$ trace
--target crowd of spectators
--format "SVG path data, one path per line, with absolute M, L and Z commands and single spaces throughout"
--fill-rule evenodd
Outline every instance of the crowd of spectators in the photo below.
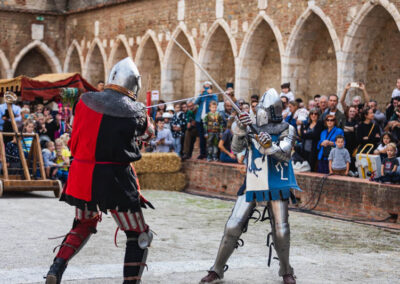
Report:
M 388 176 L 388 170 L 396 172 L 391 174 L 389 178 L 376 178 L 377 172 L 368 173 L 371 179 L 387 182 L 397 182 L 396 173 L 397 167 L 393 167 L 396 163 L 393 159 L 400 155 L 400 80 L 399 78 L 390 98 L 388 94 L 387 106 L 379 106 L 376 100 L 371 99 L 364 84 L 360 82 L 347 83 L 340 98 L 335 94 L 322 95 L 316 94 L 312 100 L 305 102 L 300 98 L 296 98 L 290 87 L 290 83 L 281 84 L 281 99 L 283 107 L 283 116 L 285 121 L 295 127 L 297 131 L 297 138 L 293 153 L 293 164 L 296 171 L 313 171 L 328 174 L 335 174 L 355 176 L 359 175 L 355 157 L 359 153 L 368 152 L 380 156 L 382 168 L 376 170 L 382 175 Z M 152 115 L 157 124 L 158 133 L 156 138 L 151 142 L 149 151 L 169 152 L 174 151 L 183 159 L 191 159 L 195 140 L 199 137 L 200 155 L 196 158 L 229 163 L 243 162 L 246 153 L 235 155 L 231 150 L 232 135 L 230 127 L 235 118 L 236 114 L 230 102 L 214 92 L 211 82 L 205 81 L 200 93 L 195 100 L 191 100 L 171 106 L 162 101 L 158 107 L 152 109 Z M 246 102 L 242 99 L 236 99 L 232 83 L 227 83 L 226 92 L 241 111 L 247 111 L 254 121 L 256 109 L 259 98 L 258 94 L 251 96 L 250 102 Z M 388 154 L 390 144 L 396 146 L 393 157 Z M 351 103 L 346 102 L 351 95 Z
M 15 134 L 32 134 L 32 136 L 22 136 L 21 141 L 24 156 L 28 159 L 33 140 L 33 134 L 37 134 L 40 142 L 45 170 L 47 178 L 60 179 L 63 183 L 67 180 L 71 154 L 67 145 L 70 136 L 72 111 L 70 107 L 58 102 L 52 101 L 45 104 L 36 101 L 34 102 L 20 102 L 12 105 L 12 109 L 18 132 Z M 12 136 L 3 136 L 7 164 L 9 174 L 14 175 L 22 174 L 22 167 L 19 150 L 17 143 L 16 135 Z M 0 105 L 0 131 L 10 133 L 15 133 L 11 121 L 6 102 Z M 40 173 L 30 173 L 34 176 L 38 176 Z

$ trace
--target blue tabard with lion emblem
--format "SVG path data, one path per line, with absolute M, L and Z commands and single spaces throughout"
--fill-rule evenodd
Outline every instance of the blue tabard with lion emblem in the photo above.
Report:
M 251 140 L 248 158 L 246 181 L 246 201 L 251 202 L 255 200 L 259 202 L 273 200 L 289 199 L 291 197 L 291 189 L 301 190 L 298 186 L 295 177 L 291 162 L 279 161 L 271 156 L 265 155 L 259 152 L 260 145 L 256 140 L 252 139 Z M 280 135 L 271 135 L 272 140 L 273 142 L 278 141 Z

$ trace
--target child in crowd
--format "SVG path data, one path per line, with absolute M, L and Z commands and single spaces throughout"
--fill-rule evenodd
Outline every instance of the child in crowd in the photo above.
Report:
M 171 121 L 172 135 L 174 139 L 174 149 L 178 156 L 181 156 L 182 144 L 181 145 L 182 136 L 184 136 L 186 124 L 186 120 L 185 113 L 181 110 L 181 106 L 179 103 L 175 103 L 174 106 L 175 113 L 174 114 Z
M 336 135 L 335 141 L 336 147 L 331 150 L 329 156 L 328 161 L 329 159 L 329 174 L 342 175 L 347 176 L 349 172 L 349 168 L 351 160 L 350 155 L 348 151 L 344 146 L 344 136 L 340 135 Z
M 71 154 L 67 147 L 64 144 L 63 140 L 59 138 L 55 140 L 56 156 L 56 164 L 57 164 L 59 168 L 57 172 L 57 177 L 64 183 L 67 181 L 68 177 L 68 172 L 70 164 L 70 160 Z
M 25 137 L 25 135 L 22 140 L 22 145 L 25 156 L 27 157 L 30 151 L 32 144 L 33 140 L 33 136 L 29 137 Z M 30 120 L 27 120 L 24 125 L 23 131 L 21 131 L 25 134 L 35 134 L 34 132 L 35 126 L 34 122 Z
M 46 173 L 47 177 L 52 178 L 56 177 L 58 171 L 57 164 L 55 161 L 57 157 L 56 158 L 55 146 L 54 142 L 50 141 L 49 140 L 46 144 L 46 149 L 45 147 L 42 151 L 43 160 Z
M 223 120 L 221 115 L 217 111 L 217 101 L 211 101 L 209 105 L 210 112 L 203 118 L 204 132 L 205 132 L 204 136 L 207 140 L 207 160 L 210 161 L 212 160 L 217 161 L 218 159 L 218 146 L 219 138 L 221 138 L 223 131 Z
M 162 117 L 164 121 L 164 127 L 162 128 L 167 129 L 171 131 L 171 120 L 173 116 L 174 115 L 169 112 L 164 112 L 162 115 Z
M 382 164 L 381 167 L 381 177 L 375 178 L 375 181 L 382 182 L 392 183 L 396 183 L 400 181 L 400 176 L 397 172 L 397 167 L 398 169 L 399 162 L 396 157 L 396 146 L 394 143 L 390 143 L 386 146 L 387 152 L 387 158 L 384 159 Z
M 157 134 L 155 139 L 150 142 L 151 146 L 155 147 L 154 153 L 155 152 L 170 152 L 170 150 L 173 145 L 174 141 L 170 130 L 165 128 L 164 126 L 165 122 L 162 118 L 158 118 L 156 121 L 157 129 Z
M 381 141 L 377 148 L 374 152 L 374 154 L 379 155 L 380 155 L 381 159 L 381 163 L 386 157 L 387 159 L 387 145 L 390 143 L 394 143 L 394 140 L 392 136 L 389 132 L 386 132 L 382 135 L 381 140 Z

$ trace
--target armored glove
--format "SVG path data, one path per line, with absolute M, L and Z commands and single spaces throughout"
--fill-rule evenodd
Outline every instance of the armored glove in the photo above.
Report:
M 272 140 L 271 136 L 266 132 L 260 132 L 258 135 L 258 140 L 261 145 L 270 145 Z
M 245 127 L 252 124 L 252 121 L 249 114 L 246 112 L 242 112 L 239 116 L 239 120 L 241 124 L 241 125 Z

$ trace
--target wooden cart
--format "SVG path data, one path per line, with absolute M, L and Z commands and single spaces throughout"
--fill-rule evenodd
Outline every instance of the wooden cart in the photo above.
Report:
M 52 180 L 46 179 L 46 177 L 40 143 L 38 134 L 30 134 L 18 133 L 18 129 L 16 124 L 14 115 L 12 109 L 12 104 L 16 102 L 17 98 L 16 94 L 9 92 L 5 92 L 4 99 L 7 104 L 7 107 L 12 125 L 14 133 L 0 132 L 0 159 L 2 166 L 2 173 L 0 176 L 0 197 L 2 196 L 4 191 L 21 191 L 25 192 L 32 191 L 53 191 L 56 198 L 59 197 L 62 190 L 62 183 L 58 180 Z M 22 167 L 23 175 L 11 175 L 7 166 L 5 148 L 3 136 L 8 136 L 15 137 L 17 142 L 19 157 Z M 23 151 L 22 142 L 22 137 L 33 137 L 31 148 L 27 159 L 26 159 Z M 35 178 L 38 169 L 40 173 L 40 178 Z M 29 166 L 31 166 L 31 171 L 29 171 Z

